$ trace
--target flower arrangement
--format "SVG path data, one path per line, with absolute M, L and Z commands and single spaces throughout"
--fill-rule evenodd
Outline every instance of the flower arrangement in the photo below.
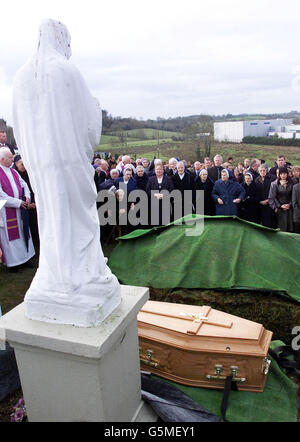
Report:
M 11 422 L 20 422 L 25 421 L 27 417 L 25 403 L 23 398 L 21 398 L 14 407 L 13 406 L 14 411 L 11 415 Z

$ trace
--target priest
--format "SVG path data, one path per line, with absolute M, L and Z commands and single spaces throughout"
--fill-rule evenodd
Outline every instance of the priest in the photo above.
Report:
M 27 262 L 35 255 L 35 252 L 29 230 L 27 232 L 24 228 L 22 217 L 21 210 L 26 210 L 30 200 L 30 191 L 25 181 L 20 176 L 17 171 L 13 170 L 11 167 L 13 160 L 13 156 L 9 148 L 3 147 L 0 150 L 0 198 L 6 201 L 5 207 L 1 210 L 0 219 L 0 241 L 3 254 L 2 261 L 9 267 L 14 268 Z

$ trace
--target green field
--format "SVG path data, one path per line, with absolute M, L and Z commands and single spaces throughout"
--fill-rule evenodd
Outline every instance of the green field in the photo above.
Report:
M 128 141 L 124 143 L 119 142 L 113 143 L 100 143 L 99 149 L 97 149 L 101 151 L 106 150 L 116 149 L 121 150 L 126 150 L 126 147 L 139 147 L 150 146 L 154 146 L 158 145 L 157 140 L 147 139 L 149 140 L 142 140 Z M 160 139 L 160 144 L 165 143 L 172 141 L 170 138 Z
M 111 149 L 117 149 L 122 150 L 127 147 L 132 148 L 148 146 L 155 146 L 158 144 L 167 143 L 172 141 L 172 137 L 183 137 L 183 134 L 178 132 L 166 131 L 157 131 L 159 130 L 144 128 L 146 129 L 135 129 L 126 131 L 118 132 L 114 134 L 106 134 L 101 136 L 100 144 L 97 149 L 99 151 L 111 151 Z
M 96 151 L 111 153 L 117 156 L 129 153 L 134 158 L 145 157 L 151 160 L 155 157 L 166 161 L 173 156 L 193 162 L 200 159 L 198 153 L 200 147 L 200 154 L 204 159 L 205 153 L 203 141 L 199 140 L 189 142 L 183 141 L 173 141 L 175 136 L 177 139 L 184 138 L 184 134 L 180 132 L 160 131 L 153 129 L 144 128 L 125 131 L 102 135 L 101 142 Z M 290 146 L 279 146 L 259 145 L 240 143 L 220 143 L 212 141 L 210 156 L 211 158 L 218 153 L 223 156 L 223 161 L 226 162 L 228 157 L 232 156 L 235 164 L 247 158 L 251 159 L 253 158 L 264 159 L 269 167 L 272 167 L 278 154 L 284 154 L 287 160 L 294 165 L 300 165 L 300 147 Z
M 183 135 L 179 132 L 169 131 L 165 131 L 148 128 L 144 128 L 140 129 L 135 129 L 114 133 L 108 135 L 103 135 L 105 141 L 103 144 L 107 143 L 106 139 L 112 138 L 113 139 L 118 138 L 118 135 L 122 134 L 126 139 L 130 138 L 134 138 L 140 140 L 149 139 L 153 139 L 158 140 L 156 139 L 170 138 L 173 136 L 178 137 L 176 136 L 181 136 Z M 101 143 L 102 145 L 102 139 L 101 141 L 100 145 Z
M 160 158 L 165 161 L 172 157 L 176 157 L 193 162 L 200 159 L 197 155 L 198 143 L 189 142 L 191 143 L 165 140 L 158 144 L 151 140 L 145 141 L 127 143 L 127 146 L 122 145 L 115 147 L 108 145 L 102 145 L 100 150 L 105 151 L 117 156 L 129 153 L 134 158 L 145 157 L 151 160 L 155 157 Z M 217 154 L 222 154 L 224 163 L 230 155 L 234 160 L 235 165 L 246 158 L 253 159 L 253 158 L 264 159 L 269 167 L 273 166 L 278 154 L 284 154 L 287 160 L 294 165 L 300 165 L 300 148 L 289 146 L 269 146 L 259 145 L 224 143 L 212 143 L 210 156 L 211 160 Z M 204 147 L 200 142 L 200 153 L 204 157 Z

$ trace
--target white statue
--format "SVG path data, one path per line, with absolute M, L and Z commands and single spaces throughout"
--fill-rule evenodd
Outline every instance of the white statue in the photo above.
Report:
M 44 321 L 76 325 L 85 327 L 98 325 L 119 305 L 121 297 L 119 283 L 106 264 L 100 244 L 100 231 L 96 203 L 96 189 L 94 181 L 94 169 L 91 164 L 95 147 L 100 142 L 102 119 L 99 103 L 91 96 L 79 71 L 69 60 L 71 53 L 69 32 L 62 23 L 52 20 L 44 20 L 40 27 L 38 44 L 35 54 L 18 72 L 14 81 L 13 104 L 14 134 L 36 198 L 40 239 L 40 256 L 39 267 L 25 298 L 25 313 L 28 318 Z

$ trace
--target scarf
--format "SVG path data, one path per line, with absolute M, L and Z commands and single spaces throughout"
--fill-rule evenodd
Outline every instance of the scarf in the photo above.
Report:
M 6 213 L 6 217 L 8 236 L 8 241 L 12 241 L 20 238 L 19 230 L 17 220 L 17 213 L 15 208 L 9 208 L 5 207 Z M 0 166 L 0 182 L 3 190 L 9 197 L 14 197 L 13 189 L 7 176 Z M 22 189 L 18 177 L 17 173 L 12 169 L 10 169 L 18 190 L 20 200 L 22 196 Z

